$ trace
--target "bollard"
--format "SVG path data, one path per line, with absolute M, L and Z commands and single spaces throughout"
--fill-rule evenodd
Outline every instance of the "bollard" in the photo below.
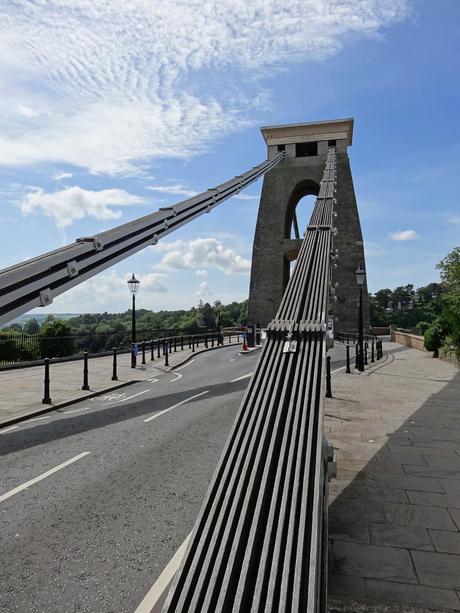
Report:
M 212 331 L 211 336 L 211 346 L 214 347 L 214 334 Z
M 50 360 L 49 358 L 45 358 L 44 363 L 45 361 L 45 367 L 44 390 L 44 398 L 42 399 L 42 403 L 45 404 L 52 404 L 52 402 L 50 396 L 50 381 L 49 368 Z
M 157 357 L 159 360 L 161 356 L 160 353 L 160 338 L 158 338 L 157 341 Z
M 326 398 L 332 398 L 331 383 L 331 356 L 327 356 L 327 364 L 326 385 Z
M 192 352 L 195 352 L 195 341 L 194 343 L 195 338 L 193 335 L 192 340 Z
M 346 349 L 346 373 L 350 374 L 351 373 L 350 366 L 350 354 L 349 352 L 350 348 L 349 344 L 347 344 Z
M 358 360 L 359 348 L 358 343 L 356 343 L 355 348 L 355 367 L 357 370 L 358 366 Z
M 240 334 L 238 331 L 237 336 L 237 342 L 239 345 L 240 339 Z
M 191 339 L 191 335 L 189 335 L 189 350 L 191 347 L 191 341 L 192 343 Z
M 154 361 L 154 342 L 152 338 L 151 343 L 151 361 Z
M 375 362 L 374 355 L 374 340 L 373 338 L 371 345 L 371 363 L 373 363 Z
M 177 336 L 175 336 L 174 339 L 174 352 L 177 352 Z
M 145 341 L 143 341 L 142 344 L 142 364 L 146 364 L 145 357 Z
M 229 338 L 228 336 L 229 340 L 229 344 L 231 344 L 231 332 L 229 332 Z
M 168 353 L 168 344 L 166 341 L 164 347 L 165 362 L 165 366 L 169 366 Z
M 368 352 L 368 343 L 369 342 L 365 341 L 364 346 L 364 365 L 368 365 L 368 360 L 367 356 Z
M 89 390 L 88 377 L 88 353 L 84 351 L 84 360 L 83 379 L 83 383 L 82 390 Z
M 197 336 L 196 334 L 196 347 L 199 348 L 199 335 L 200 337 L 199 333 Z
M 184 338 L 182 334 L 181 339 L 181 350 L 185 349 L 184 348 Z
M 113 372 L 111 380 L 114 381 L 118 380 L 117 373 L 117 348 L 113 348 Z
M 208 335 L 206 332 L 205 337 L 205 347 L 207 350 L 208 346 Z

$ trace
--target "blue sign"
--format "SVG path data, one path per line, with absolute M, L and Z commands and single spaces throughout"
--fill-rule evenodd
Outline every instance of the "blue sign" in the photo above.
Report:
M 245 333 L 243 333 L 242 336 L 243 339 L 246 339 L 247 338 L 247 334 Z
M 133 348 L 134 350 L 134 355 L 137 356 L 138 354 L 138 345 L 139 344 L 135 343 Z

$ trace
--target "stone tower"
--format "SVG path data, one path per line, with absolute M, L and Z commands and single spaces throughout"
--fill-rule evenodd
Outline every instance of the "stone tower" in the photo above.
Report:
M 285 159 L 265 175 L 262 190 L 253 248 L 248 314 L 248 322 L 265 326 L 274 318 L 289 279 L 291 263 L 297 258 L 303 238 L 304 228 L 297 228 L 296 207 L 300 200 L 307 195 L 317 196 L 326 161 L 327 147 L 333 144 L 337 147 L 337 198 L 335 223 L 339 233 L 334 240 L 334 250 L 338 249 L 337 267 L 333 271 L 333 283 L 339 283 L 336 293 L 337 300 L 332 304 L 335 333 L 342 331 L 358 331 L 358 312 L 357 303 L 359 294 L 355 274 L 360 264 L 365 268 L 363 240 L 347 150 L 352 144 L 354 119 L 341 119 L 336 120 L 263 127 L 261 131 L 268 148 L 268 158 L 281 150 L 285 150 Z M 366 282 L 363 288 L 363 307 L 364 333 L 368 333 L 370 324 L 367 286 Z M 295 229 L 295 238 L 291 238 L 291 227 Z

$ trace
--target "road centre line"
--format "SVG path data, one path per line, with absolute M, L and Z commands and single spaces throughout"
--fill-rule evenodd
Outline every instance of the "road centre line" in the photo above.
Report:
M 151 390 L 149 389 L 148 389 L 141 392 L 135 394 L 129 397 L 116 400 L 116 401 L 111 402 L 101 405 L 102 406 L 107 406 L 108 404 L 112 404 L 129 400 L 147 392 Z
M 192 400 L 205 394 L 209 393 L 209 390 L 208 390 L 201 393 L 186 399 L 182 401 L 171 407 L 159 412 L 152 416 L 144 420 L 144 422 L 148 422 L 172 410 L 173 409 L 178 407 Z
M 89 410 L 94 407 L 87 407 L 85 408 L 81 408 L 68 411 L 64 411 L 63 414 L 68 414 L 81 411 Z
M 191 534 L 190 533 L 179 548 L 147 594 L 134 613 L 151 613 L 152 609 L 157 605 L 162 605 L 163 602 L 159 603 L 159 599 L 163 596 L 166 590 L 171 583 L 173 578 L 179 567 L 186 550 Z
M 0 430 L 0 434 L 4 434 L 13 430 L 19 427 L 20 426 L 12 426 L 8 428 L 1 431 Z
M 231 382 L 235 382 L 248 378 L 252 376 L 253 372 L 252 372 L 245 375 L 239 377 L 235 379 L 230 381 Z
M 85 456 L 91 453 L 89 452 L 84 452 L 63 463 L 35 478 L 27 482 L 0 496 L 0 502 L 9 498 L 17 493 L 44 479 L 54 473 L 71 464 Z

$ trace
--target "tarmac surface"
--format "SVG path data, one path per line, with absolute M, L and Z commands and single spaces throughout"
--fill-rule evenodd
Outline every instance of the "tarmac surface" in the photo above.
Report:
M 361 374 L 353 366 L 350 375 L 342 368 L 332 374 L 332 398 L 325 401 L 325 437 L 334 444 L 338 461 L 338 477 L 330 482 L 329 509 L 330 568 L 329 577 L 329 608 L 331 612 L 460 611 L 460 370 L 448 363 L 432 358 L 431 354 L 385 341 L 383 359 L 367 365 Z M 193 356 L 189 348 L 169 353 L 169 367 L 164 366 L 164 357 L 150 361 L 149 353 L 143 366 L 139 355 L 137 369 L 131 369 L 130 354 L 118 356 L 118 381 L 112 381 L 112 357 L 97 358 L 89 361 L 89 391 L 83 391 L 83 361 L 50 365 L 52 405 L 42 405 L 44 366 L 1 372 L 0 427 L 4 430 L 15 421 L 154 376 L 157 371 L 173 370 Z
M 338 478 L 330 482 L 329 511 L 330 564 L 329 583 L 329 610 L 334 611 L 369 611 L 460 610 L 460 370 L 448 363 L 433 358 L 432 354 L 385 341 L 383 359 L 367 366 L 362 374 L 353 368 L 350 375 L 343 370 L 332 375 L 332 397 L 325 402 L 325 437 L 334 444 L 338 461 Z

